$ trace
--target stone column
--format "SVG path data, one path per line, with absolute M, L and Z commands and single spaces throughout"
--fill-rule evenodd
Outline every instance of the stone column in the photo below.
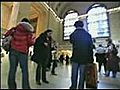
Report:
M 42 15 L 40 15 L 38 16 L 37 25 L 36 34 L 37 38 L 43 31 L 44 33 L 44 28 L 43 27 L 45 26 L 44 21 L 44 19 Z
M 29 2 L 14 2 L 13 5 L 11 14 L 10 19 L 8 25 L 8 29 L 9 29 L 14 26 L 16 26 L 16 25 L 22 18 L 27 17 L 27 19 L 30 13 L 30 8 L 31 10 L 30 6 L 31 8 L 31 3 Z
M 8 29 L 9 29 L 14 26 L 16 25 L 17 18 L 19 9 L 19 3 L 15 2 L 14 4 L 13 2 L 13 5 L 10 18 L 9 21 L 7 28 Z

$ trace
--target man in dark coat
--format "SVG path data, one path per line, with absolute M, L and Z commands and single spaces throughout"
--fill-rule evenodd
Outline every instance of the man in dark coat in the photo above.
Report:
M 49 58 L 50 58 L 50 54 L 51 50 L 50 52 L 51 46 L 50 48 L 51 44 L 50 46 L 51 42 L 51 38 L 50 40 L 52 34 L 52 30 L 49 29 L 44 32 L 45 33 L 39 34 L 41 35 L 37 38 L 35 43 L 33 52 L 34 52 L 33 56 L 35 57 L 35 60 L 38 66 L 37 65 L 36 74 L 36 83 L 39 85 L 41 85 L 40 81 L 41 75 L 41 68 L 42 70 L 42 81 L 45 83 L 49 83 L 46 79 L 46 70 Z
M 93 63 L 93 44 L 91 36 L 88 32 L 83 29 L 84 24 L 83 23 L 82 21 L 76 21 L 74 25 L 76 28 L 74 32 L 70 35 L 70 42 L 72 43 L 73 47 L 73 51 L 71 59 L 72 63 L 71 84 L 70 90 L 71 89 L 75 89 L 77 88 L 77 84 L 78 72 L 80 69 L 79 76 L 80 76 L 79 79 L 78 89 L 84 89 L 85 72 L 85 68 L 88 63 Z

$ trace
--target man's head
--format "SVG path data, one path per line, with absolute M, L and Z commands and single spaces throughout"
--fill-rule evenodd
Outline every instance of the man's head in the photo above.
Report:
M 20 21 L 22 22 L 26 22 L 30 23 L 30 22 L 27 18 L 24 18 Z
M 45 32 L 48 37 L 51 37 L 52 36 L 52 32 L 54 32 L 50 29 L 47 29 Z
M 112 43 L 112 39 L 110 38 L 109 37 L 106 41 L 109 43 Z
M 83 27 L 84 25 L 83 21 L 77 20 L 79 21 L 76 21 L 74 25 L 76 28 L 79 27 Z

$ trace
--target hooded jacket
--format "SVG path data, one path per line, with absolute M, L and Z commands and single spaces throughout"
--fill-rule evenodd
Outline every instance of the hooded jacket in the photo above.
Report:
M 16 27 L 14 27 L 9 30 L 5 33 L 5 36 L 12 35 L 13 37 L 12 41 L 11 42 L 11 48 L 16 50 L 17 51 L 22 52 L 20 53 L 28 54 L 29 50 L 29 47 L 33 45 L 35 41 L 35 37 L 33 35 L 34 30 L 31 24 L 30 24 L 26 22 L 19 22 Z

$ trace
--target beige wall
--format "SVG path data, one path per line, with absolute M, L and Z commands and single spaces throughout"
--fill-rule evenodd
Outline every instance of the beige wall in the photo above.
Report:
M 48 29 L 49 28 L 53 30 L 53 39 L 57 41 L 58 43 L 59 39 L 58 41 L 59 35 L 59 33 L 58 33 L 60 29 L 59 26 L 59 22 L 56 18 L 52 13 L 53 12 L 50 12 L 49 21 L 48 19 L 49 23 Z
M 40 36 L 38 35 L 40 34 L 45 31 L 45 30 L 49 28 L 53 30 L 53 37 L 58 43 L 59 39 L 58 41 L 59 36 L 58 38 L 59 32 L 58 34 L 59 28 L 59 23 L 57 19 L 56 21 L 56 17 L 51 13 L 53 12 L 50 12 L 45 8 L 44 7 L 42 4 L 37 5 L 39 4 L 35 5 L 35 2 L 33 6 L 34 6 L 34 11 L 33 9 L 32 12 L 33 14 L 33 11 L 36 12 L 36 17 L 38 18 L 37 23 L 36 37 Z M 30 17 L 31 18 L 33 18 L 35 15 L 31 14 Z M 48 14 L 49 16 L 49 21 L 48 18 Z M 49 27 L 48 25 L 49 22 Z
M 111 14 L 110 15 L 110 26 L 111 34 L 111 38 L 114 40 L 120 40 L 120 12 L 115 13 Z
M 30 12 L 31 8 L 31 4 L 33 3 L 29 2 L 19 2 L 19 8 L 17 18 L 17 24 L 20 20 L 21 21 L 22 18 L 27 17 L 28 19 Z
M 47 17 L 47 12 L 46 12 L 44 7 L 40 4 L 36 3 L 33 3 L 32 6 L 31 14 L 29 16 L 30 19 L 37 18 L 37 24 L 36 33 L 36 37 L 40 36 L 38 35 L 40 34 L 44 31 L 46 27 Z
M 7 29 L 7 27 L 11 13 L 12 8 L 11 8 L 5 4 L 3 2 L 1 5 L 1 22 L 2 20 L 1 24 L 1 28 L 6 29 Z M 1 31 L 4 32 L 6 31 Z

